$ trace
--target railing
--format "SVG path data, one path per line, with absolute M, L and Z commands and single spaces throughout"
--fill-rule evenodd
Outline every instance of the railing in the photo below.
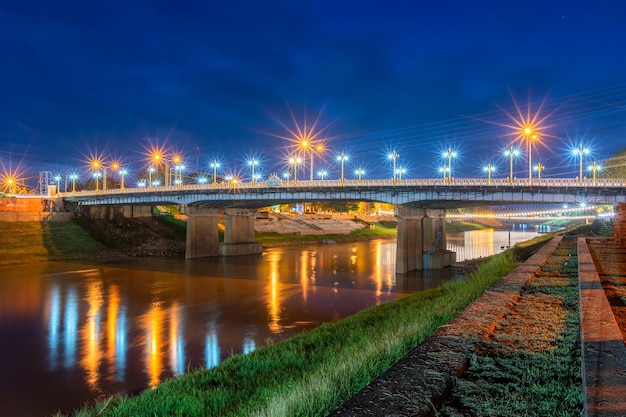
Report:
M 576 179 L 534 179 L 530 181 L 526 179 L 515 179 L 511 182 L 507 179 L 463 178 L 449 180 L 437 179 L 399 179 L 395 181 L 391 179 L 338 180 L 284 181 L 279 185 L 269 185 L 264 182 L 247 182 L 207 184 L 199 184 L 147 187 L 121 188 L 101 190 L 88 190 L 59 192 L 58 197 L 79 197 L 99 195 L 112 195 L 130 193 L 170 193 L 184 191 L 203 191 L 214 190 L 219 191 L 285 189 L 299 189 L 326 188 L 333 189 L 351 187 L 349 188 L 394 187 L 443 187 L 451 189 L 476 186 L 493 188 L 514 187 L 570 188 L 575 187 L 582 188 L 605 188 L 626 187 L 626 179 L 585 179 L 581 181 Z

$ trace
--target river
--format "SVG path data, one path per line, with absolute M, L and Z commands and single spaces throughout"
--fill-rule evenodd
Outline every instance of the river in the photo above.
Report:
M 137 393 L 162 381 L 200 367 L 214 367 L 233 353 L 248 353 L 272 340 L 277 341 L 327 322 L 337 320 L 378 304 L 400 298 L 412 292 L 434 287 L 456 278 L 450 270 L 418 272 L 396 276 L 395 271 L 395 241 L 375 240 L 366 242 L 267 248 L 262 255 L 225 258 L 207 258 L 191 260 L 152 258 L 132 259 L 105 265 L 56 262 L 0 268 L 0 414 L 4 416 L 44 416 L 56 411 L 70 412 L 83 404 L 116 393 Z M 457 252 L 457 261 L 492 255 L 517 242 L 527 240 L 539 234 L 533 229 L 507 232 L 490 230 L 447 234 L 448 248 Z

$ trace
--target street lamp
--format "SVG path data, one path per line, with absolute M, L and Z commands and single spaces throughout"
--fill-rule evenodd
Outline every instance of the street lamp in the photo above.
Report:
M 393 162 L 393 184 L 396 184 L 397 180 L 396 175 L 397 168 L 396 170 L 397 159 L 399 156 L 399 154 L 395 151 L 397 150 L 393 150 L 389 155 L 388 153 L 388 159 L 392 160 Z
M 322 169 L 318 172 L 318 176 L 323 182 L 325 177 L 328 173 L 325 169 L 324 169 Z
M 583 156 L 587 154 L 590 152 L 588 148 L 584 148 L 582 142 L 581 142 L 579 146 L 579 148 L 575 148 L 572 152 L 574 155 L 579 157 L 579 184 L 583 184 Z
M 70 173 L 70 179 L 72 183 L 72 195 L 75 195 L 75 185 L 77 178 L 78 180 L 78 176 L 76 173 L 72 173 L 71 175 Z
M 534 170 L 536 170 L 538 174 L 538 180 L 542 179 L 541 178 L 541 172 L 545 167 L 539 162 L 534 168 Z
M 218 161 L 214 160 L 211 164 L 211 168 L 213 168 L 213 187 L 216 187 L 217 182 L 217 177 L 216 172 L 217 174 L 217 168 L 220 167 L 220 163 Z
M 451 160 L 457 156 L 457 153 L 451 149 L 449 149 L 443 153 L 443 157 L 447 159 L 448 163 L 447 167 L 448 181 L 450 183 L 452 183 L 451 167 Z
M 56 193 L 57 197 L 59 195 L 60 187 L 61 175 L 59 174 L 57 174 L 54 179 L 57 181 L 57 186 Z
M 362 168 L 360 167 L 356 169 L 355 173 L 357 176 L 359 183 L 362 179 L 362 174 L 363 176 L 365 174 L 365 170 Z
M 534 132 L 532 127 L 527 127 L 523 129 L 523 133 L 526 138 L 528 159 L 529 185 L 532 183 L 532 141 L 538 139 L 537 135 Z
M 445 166 L 439 168 L 439 172 L 442 173 L 442 182 L 445 183 L 447 174 L 447 167 Z
M 150 166 L 148 171 L 149 173 L 149 182 L 148 184 L 149 188 L 152 188 L 153 184 L 152 179 L 152 175 L 154 171 L 155 173 L 155 168 L 151 166 Z
M 398 180 L 402 180 L 403 175 L 406 171 L 405 168 L 402 167 L 402 166 L 397 169 Z
M 337 161 L 340 161 L 341 165 L 341 184 L 343 185 L 345 182 L 344 171 L 344 167 L 345 161 L 349 160 L 348 159 L 348 156 L 343 152 L 336 157 Z M 394 166 L 395 164 L 395 159 L 394 161 Z
M 101 175 L 101 172 L 99 171 L 97 171 L 93 173 L 93 175 L 96 181 L 96 188 L 95 190 L 97 194 L 99 190 L 99 179 Z
M 291 156 L 288 160 L 289 164 L 292 165 L 293 165 L 294 177 L 294 183 L 297 183 L 297 165 L 298 165 L 302 162 L 302 158 L 298 156 Z
M 254 184 L 255 182 L 255 166 L 258 165 L 259 161 L 257 159 L 253 158 L 248 161 L 248 164 L 251 168 L 251 183 Z
M 600 171 L 602 170 L 602 166 L 594 161 L 590 167 L 589 165 L 589 170 L 592 171 L 593 175 L 593 185 L 596 185 L 596 171 Z
M 505 150 L 504 154 L 510 158 L 510 172 L 509 181 L 512 185 L 513 181 L 513 159 L 519 155 L 519 149 L 515 148 L 511 146 L 509 149 Z
M 488 163 L 483 169 L 486 173 L 487 171 L 488 179 L 488 185 L 491 185 L 491 173 L 495 171 L 495 166 L 494 166 L 490 163 Z

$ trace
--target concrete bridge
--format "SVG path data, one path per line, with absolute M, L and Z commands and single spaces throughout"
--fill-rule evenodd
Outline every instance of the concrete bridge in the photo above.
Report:
M 262 252 L 262 245 L 254 240 L 254 223 L 257 208 L 308 201 L 364 201 L 394 204 L 398 225 L 396 270 L 399 274 L 414 270 L 443 268 L 455 261 L 454 253 L 446 251 L 445 230 L 445 210 L 451 208 L 505 204 L 615 204 L 626 201 L 626 190 L 624 180 L 586 180 L 580 181 L 569 179 L 525 180 L 456 179 L 449 181 L 437 179 L 394 180 L 301 181 L 294 183 L 229 183 L 99 190 L 59 193 L 60 198 L 88 208 L 91 218 L 110 218 L 115 216 L 140 217 L 151 215 L 153 205 L 184 205 L 188 218 L 186 258 L 210 256 L 250 254 Z M 218 219 L 225 215 L 226 223 L 224 242 L 220 244 L 218 240 Z

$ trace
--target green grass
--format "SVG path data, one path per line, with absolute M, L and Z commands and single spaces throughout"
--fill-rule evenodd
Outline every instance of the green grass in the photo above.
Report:
M 163 382 L 156 389 L 146 391 L 134 398 L 115 398 L 81 410 L 77 416 L 204 416 L 209 415 L 232 416 L 252 415 L 259 416 L 323 416 L 335 408 L 398 360 L 442 325 L 446 323 L 494 283 L 517 265 L 511 250 L 494 257 L 466 280 L 459 280 L 434 289 L 412 294 L 397 301 L 386 303 L 333 323 L 326 323 L 318 328 L 275 344 L 270 344 L 247 355 L 234 355 L 214 369 L 199 370 L 185 376 Z
M 449 233 L 458 232 L 462 232 L 475 230 L 492 229 L 493 227 L 482 224 L 477 222 L 459 221 L 453 221 L 446 224 L 446 231 Z
M 48 261 L 53 260 L 68 260 L 86 258 L 103 249 L 103 245 L 92 239 L 86 231 L 72 221 L 57 221 L 53 222 L 0 222 L 0 266 Z
M 377 238 L 391 238 L 396 236 L 396 229 L 393 227 L 386 227 L 378 223 L 367 223 L 373 228 L 363 228 L 355 230 L 348 234 L 305 235 L 287 234 L 282 234 L 274 232 L 255 232 L 255 238 L 258 242 L 265 243 L 303 242 L 306 243 L 318 243 L 330 240 L 337 242 L 347 241 L 366 240 Z

